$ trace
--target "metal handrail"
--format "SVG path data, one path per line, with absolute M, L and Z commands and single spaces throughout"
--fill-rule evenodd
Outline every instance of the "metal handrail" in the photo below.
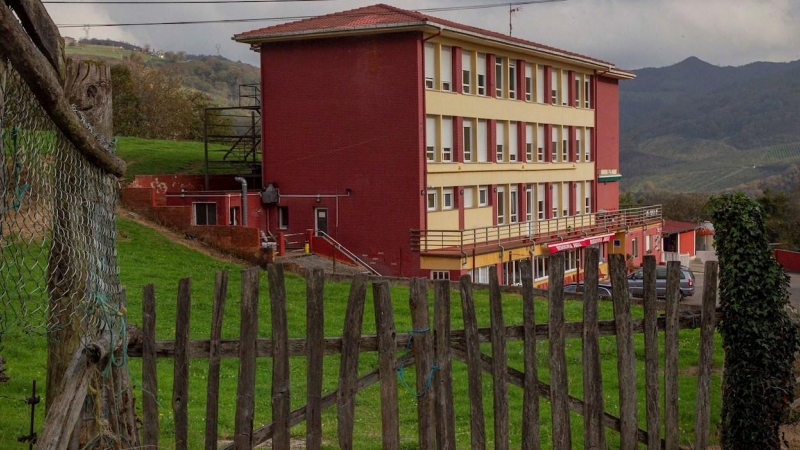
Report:
M 317 230 L 317 235 L 321 237 L 327 241 L 332 245 L 338 250 L 350 258 L 354 262 L 360 265 L 368 270 L 372 274 L 376 276 L 382 276 L 379 272 L 370 266 L 350 251 L 337 241 L 322 230 Z
M 460 230 L 411 230 L 411 246 L 413 250 L 422 252 L 451 250 L 460 252 L 488 245 L 505 245 L 516 242 L 521 244 L 544 240 L 562 239 L 565 234 L 583 232 L 590 229 L 594 232 L 604 229 L 608 231 L 624 229 L 636 226 L 660 223 L 662 219 L 662 205 L 653 205 L 642 207 L 601 211 L 588 214 L 542 220 L 535 220 L 502 225 Z

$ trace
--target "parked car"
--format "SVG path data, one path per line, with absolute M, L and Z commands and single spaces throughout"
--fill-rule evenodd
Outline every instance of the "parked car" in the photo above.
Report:
M 685 266 L 681 266 L 680 275 L 680 289 L 681 299 L 694 295 L 695 291 L 695 276 L 691 270 Z M 643 298 L 644 281 L 643 283 L 643 269 L 639 269 L 628 276 L 628 284 L 630 296 Z M 666 295 L 667 266 L 656 266 L 656 296 L 663 299 Z
M 564 287 L 564 293 L 577 293 L 579 294 L 584 292 L 584 282 L 574 282 L 569 284 Z M 610 284 L 600 283 L 598 286 L 598 295 L 601 297 L 606 297 L 610 298 L 612 295 L 612 288 Z

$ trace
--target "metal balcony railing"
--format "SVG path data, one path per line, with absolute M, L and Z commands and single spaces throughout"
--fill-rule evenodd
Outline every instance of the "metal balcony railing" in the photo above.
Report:
M 569 237 L 589 236 L 629 229 L 631 227 L 650 225 L 662 222 L 662 205 L 655 205 L 615 210 L 609 210 L 588 214 L 543 220 L 539 220 L 463 230 L 411 230 L 411 250 L 424 253 L 465 255 L 474 252 L 489 251 L 495 247 L 508 248 L 520 247 L 535 243 L 555 241 Z

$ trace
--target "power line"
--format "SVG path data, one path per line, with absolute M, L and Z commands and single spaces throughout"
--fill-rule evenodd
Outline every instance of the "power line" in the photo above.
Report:
M 302 16 L 267 17 L 263 18 L 231 19 L 157 22 L 91 24 L 56 24 L 60 28 L 81 28 L 86 26 L 97 27 L 121 27 L 144 26 L 208 24 L 219 23 L 235 23 L 269 21 L 293 21 L 320 17 L 320 15 L 306 15 Z M 562 2 L 567 0 L 529 0 L 509 3 L 469 5 L 449 7 L 421 9 L 416 12 L 441 12 L 484 9 L 511 6 L 547 3 Z M 254 1 L 269 1 L 267 0 L 167 0 L 163 2 L 154 2 L 150 0 L 146 0 L 142 2 L 131 2 L 127 4 L 141 3 L 145 4 L 156 3 L 230 3 Z M 339 17 L 353 17 L 383 15 L 393 15 L 398 13 L 393 11 L 384 12 L 367 12 L 337 13 Z M 96 0 L 95 3 L 111 4 L 124 2 L 102 2 L 102 0 Z M 327 1 L 325 0 L 310 0 L 314 1 Z M 74 0 L 62 0 L 66 2 Z
M 331 0 L 162 0 L 144 0 L 140 1 L 132 0 L 110 1 L 106 0 L 89 0 L 85 1 L 77 0 L 46 0 L 41 3 L 50 4 L 93 4 L 116 5 L 134 5 L 145 4 L 150 5 L 173 4 L 213 4 L 236 3 L 269 3 L 310 2 L 333 1 Z

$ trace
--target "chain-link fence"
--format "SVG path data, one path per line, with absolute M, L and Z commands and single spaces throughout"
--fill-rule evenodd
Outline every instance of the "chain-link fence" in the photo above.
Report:
M 0 344 L 7 333 L 48 334 L 50 339 L 75 338 L 75 332 L 84 344 L 96 338 L 101 332 L 110 331 L 113 339 L 123 337 L 124 325 L 117 302 L 120 290 L 115 242 L 115 206 L 118 192 L 116 178 L 89 163 L 63 135 L 41 107 L 32 93 L 11 65 L 0 61 L 0 238 Z

